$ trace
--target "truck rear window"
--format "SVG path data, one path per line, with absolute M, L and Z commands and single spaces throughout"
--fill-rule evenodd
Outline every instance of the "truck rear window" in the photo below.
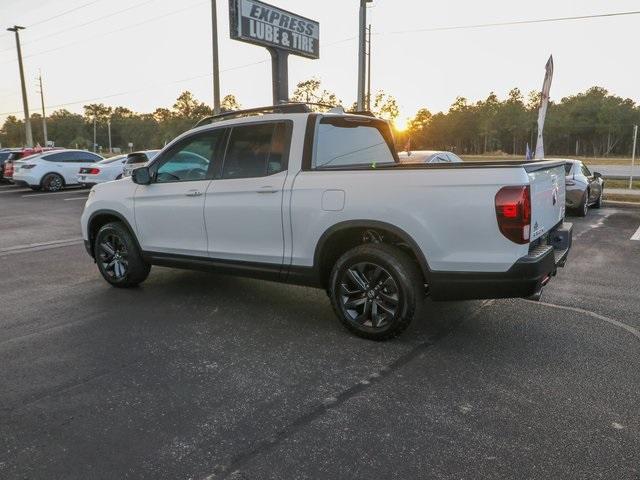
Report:
M 355 166 L 360 167 L 367 166 L 374 167 L 378 164 L 388 164 L 396 162 L 393 147 L 393 140 L 388 125 L 380 120 L 343 117 L 322 117 L 318 124 L 315 137 L 315 152 L 313 164 L 313 168 L 330 168 Z

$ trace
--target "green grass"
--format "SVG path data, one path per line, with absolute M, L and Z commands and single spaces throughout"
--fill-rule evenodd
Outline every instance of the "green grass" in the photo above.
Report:
M 607 187 L 608 188 L 628 188 L 629 184 L 628 180 L 605 179 L 605 191 Z M 632 189 L 640 189 L 640 180 L 634 180 L 632 185 Z
M 607 193 L 605 188 L 604 196 L 604 200 L 615 201 L 631 202 L 640 204 L 640 195 L 633 195 L 617 194 Z

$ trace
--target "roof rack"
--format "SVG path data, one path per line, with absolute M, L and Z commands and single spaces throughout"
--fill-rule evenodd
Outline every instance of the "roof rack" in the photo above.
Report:
M 200 120 L 195 124 L 194 128 L 201 126 L 205 124 L 234 118 L 238 118 L 255 115 L 285 113 L 309 113 L 313 111 L 311 107 L 322 107 L 329 110 L 338 108 L 334 105 L 330 105 L 321 103 L 299 102 L 285 102 L 276 105 L 252 108 L 251 109 L 235 110 L 205 117 Z

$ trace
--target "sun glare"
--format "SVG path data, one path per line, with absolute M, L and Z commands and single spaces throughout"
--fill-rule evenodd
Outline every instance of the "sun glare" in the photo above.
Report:
M 394 127 L 396 131 L 401 132 L 407 130 L 408 126 L 408 121 L 407 119 L 397 118 L 394 122 Z

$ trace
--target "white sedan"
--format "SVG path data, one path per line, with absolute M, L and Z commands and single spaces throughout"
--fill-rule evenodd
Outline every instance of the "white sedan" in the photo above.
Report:
M 452 152 L 442 151 L 436 151 L 423 150 L 419 151 L 399 152 L 398 155 L 401 163 L 459 163 L 463 161 L 462 159 Z
M 35 190 L 43 190 L 51 192 L 58 191 L 67 186 L 78 184 L 77 175 L 79 168 L 86 167 L 104 159 L 103 157 L 91 152 L 80 150 L 72 150 L 52 150 L 26 157 L 14 163 L 13 181 L 16 185 L 27 186 Z
M 127 159 L 127 154 L 111 157 L 88 166 L 80 168 L 77 178 L 78 183 L 88 186 L 115 180 L 122 178 L 124 165 Z

